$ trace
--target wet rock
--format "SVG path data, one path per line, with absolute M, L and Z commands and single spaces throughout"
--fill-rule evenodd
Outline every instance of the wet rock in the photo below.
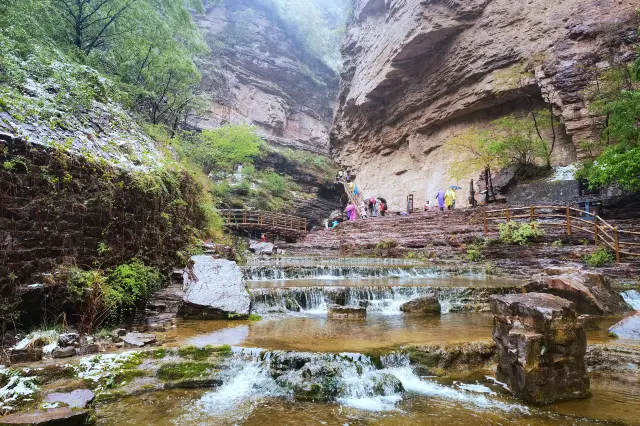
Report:
M 627 317 L 622 320 L 609 328 L 609 332 L 613 333 L 621 339 L 629 339 L 640 340 L 640 313 L 634 313 L 636 314 Z
M 72 357 L 76 355 L 76 348 L 73 346 L 69 346 L 65 347 L 58 347 L 52 350 L 52 357 L 55 358 L 65 358 Z
M 192 256 L 194 267 L 189 273 L 185 272 L 185 292 L 182 305 L 179 310 L 179 315 L 185 318 L 202 319 L 214 319 L 245 318 L 250 314 L 251 304 L 251 298 L 245 284 L 241 270 L 235 262 L 222 259 L 216 259 L 206 255 Z
M 63 407 L 46 410 L 39 410 L 31 412 L 16 413 L 6 416 L 0 418 L 0 426 L 19 425 L 42 426 L 62 425 L 69 426 L 77 426 L 84 425 L 88 419 L 89 415 L 87 410 L 73 410 L 68 407 Z
M 441 306 L 436 296 L 428 296 L 412 300 L 402 305 L 400 308 L 401 311 L 407 313 L 417 313 L 429 315 L 439 315 L 441 312 Z
M 419 375 L 441 375 L 453 372 L 465 371 L 465 372 L 482 370 L 488 368 L 490 364 L 494 362 L 498 353 L 497 346 L 494 342 L 471 342 L 467 343 L 457 343 L 441 345 L 409 346 L 404 348 L 408 353 L 411 365 L 415 367 Z
M 498 380 L 507 383 L 514 395 L 530 403 L 538 405 L 550 404 L 556 401 L 588 397 L 590 393 L 590 386 L 585 367 L 586 337 L 584 330 L 573 309 L 574 304 L 567 300 L 553 295 L 541 293 L 530 293 L 515 295 L 493 296 L 489 299 L 494 317 L 493 338 L 497 345 L 499 362 L 496 374 Z
M 84 408 L 95 399 L 95 395 L 90 389 L 78 389 L 71 392 L 61 393 L 52 393 L 45 396 L 44 402 L 52 404 L 57 403 L 65 405 L 71 408 Z
M 589 371 L 600 372 L 631 373 L 636 373 L 640 372 L 640 348 L 624 345 L 588 345 L 585 360 Z
M 24 363 L 29 362 L 33 362 L 42 360 L 43 354 L 42 348 L 29 348 L 19 349 L 13 348 L 8 350 L 10 364 Z
M 257 255 L 266 255 L 270 256 L 274 254 L 274 250 L 275 248 L 274 244 L 265 242 L 257 242 L 253 243 L 249 246 L 249 250 L 253 253 Z
M 80 355 L 85 355 L 98 353 L 101 347 L 97 344 L 92 344 L 94 343 L 90 344 L 87 344 L 81 347 L 77 350 L 77 354 Z
M 551 275 L 539 275 L 525 287 L 527 292 L 539 292 L 552 294 L 574 302 L 576 311 L 581 314 L 602 315 L 614 315 L 631 311 L 631 307 L 627 304 L 619 293 L 612 289 L 609 281 L 603 274 L 579 271 L 574 269 L 556 269 L 547 269 Z
M 130 347 L 137 348 L 145 346 L 147 344 L 153 343 L 156 341 L 156 337 L 154 334 L 146 333 L 134 332 L 130 332 L 122 337 L 125 347 Z
M 73 346 L 77 344 L 78 344 L 79 340 L 80 337 L 78 333 L 61 333 L 58 339 L 58 346 L 62 347 Z
M 330 305 L 328 308 L 328 317 L 331 319 L 352 319 L 361 320 L 366 319 L 367 312 L 365 307 L 357 306 L 350 306 Z

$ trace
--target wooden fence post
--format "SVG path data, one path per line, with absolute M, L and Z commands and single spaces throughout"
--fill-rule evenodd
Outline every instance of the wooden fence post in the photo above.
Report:
M 535 219 L 534 221 L 535 215 L 534 210 L 535 210 L 534 206 L 531 206 L 530 209 L 530 218 L 531 228 L 534 229 L 535 229 Z
M 619 265 L 620 261 L 620 254 L 619 239 L 619 235 L 618 228 L 617 225 L 614 229 L 614 237 L 616 256 L 616 261 Z
M 487 223 L 486 210 L 483 211 L 484 230 L 484 234 L 485 236 L 488 235 Z
M 572 235 L 571 222 L 571 218 L 570 207 L 566 207 L 566 215 L 567 231 L 567 235 L 570 236 Z
M 599 237 L 598 230 L 599 232 L 598 223 L 598 216 L 595 216 L 594 214 L 594 237 L 595 245 L 598 245 L 599 243 Z

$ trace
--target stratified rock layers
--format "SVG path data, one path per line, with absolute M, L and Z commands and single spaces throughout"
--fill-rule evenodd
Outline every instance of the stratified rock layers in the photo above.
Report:
M 211 55 L 198 66 L 203 74 L 202 90 L 208 101 L 208 111 L 192 121 L 195 126 L 201 128 L 216 128 L 226 124 L 239 124 L 246 123 L 257 126 L 260 134 L 272 144 L 304 149 L 324 154 L 328 153 L 329 133 L 338 86 L 338 77 L 333 70 L 309 53 L 291 35 L 287 25 L 278 18 L 276 13 L 265 7 L 264 3 L 256 0 L 238 0 L 209 7 L 204 16 L 196 16 L 199 25 L 205 32 L 206 39 L 211 49 Z
M 528 108 L 518 101 L 518 91 L 494 95 L 498 85 L 497 73 L 525 62 L 536 72 L 523 89 L 538 97 L 542 89 L 551 94 L 555 113 L 562 122 L 562 133 L 556 149 L 555 163 L 570 162 L 581 156 L 578 142 L 593 135 L 597 131 L 596 118 L 590 115 L 584 96 L 595 67 L 602 67 L 612 55 L 627 61 L 633 57 L 635 33 L 638 25 L 635 14 L 637 2 L 629 0 L 569 0 L 565 1 L 539 0 L 516 2 L 509 0 L 358 0 L 343 48 L 346 61 L 332 136 L 332 151 L 338 160 L 357 174 L 357 182 L 363 193 L 386 197 L 392 209 L 403 209 L 408 192 L 417 192 L 420 197 L 434 197 L 437 189 L 457 183 L 464 186 L 465 193 L 458 197 L 457 204 L 465 205 L 468 181 L 454 182 L 447 174 L 454 155 L 442 146 L 448 139 L 473 125 L 484 128 L 495 118 Z M 469 174 L 471 179 L 479 170 Z
M 585 366 L 586 334 L 573 309 L 574 304 L 563 298 L 543 293 L 528 293 L 517 295 L 494 296 L 490 297 L 491 309 L 494 315 L 493 338 L 498 347 L 499 362 L 496 374 L 498 380 L 506 382 L 514 395 L 530 403 L 540 405 L 549 404 L 555 401 L 582 398 L 590 396 L 590 385 Z

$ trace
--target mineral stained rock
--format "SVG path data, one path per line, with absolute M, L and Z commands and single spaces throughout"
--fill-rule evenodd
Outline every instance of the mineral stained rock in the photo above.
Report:
M 385 196 L 391 210 L 405 209 L 407 193 L 413 192 L 433 198 L 439 188 L 452 185 L 448 171 L 455 156 L 445 145 L 453 137 L 474 127 L 481 130 L 488 129 L 496 118 L 513 113 L 527 112 L 520 92 L 525 91 L 542 102 L 542 92 L 550 95 L 554 113 L 562 124 L 554 156 L 554 164 L 568 164 L 586 155 L 578 141 L 597 136 L 599 117 L 594 117 L 589 108 L 588 90 L 593 79 L 593 69 L 605 65 L 610 56 L 629 61 L 634 57 L 637 24 L 635 12 L 637 2 L 625 0 L 534 0 L 523 2 L 508 0 L 459 0 L 441 1 L 407 0 L 400 1 L 356 0 L 342 50 L 345 60 L 337 110 L 331 136 L 332 150 L 338 161 L 357 175 L 356 182 L 363 193 Z M 532 77 L 521 81 L 520 90 L 504 82 L 522 65 L 531 71 Z M 467 185 L 456 201 L 459 206 L 466 205 Z M 477 178 L 481 170 L 469 172 L 468 178 Z
M 407 313 L 417 313 L 429 315 L 439 315 L 441 312 L 441 306 L 436 296 L 428 296 L 415 299 L 403 304 L 400 308 L 401 311 Z
M 182 304 L 179 310 L 179 316 L 196 319 L 214 319 L 245 318 L 250 314 L 251 304 L 251 298 L 246 288 L 241 270 L 235 262 L 222 259 L 215 259 L 208 255 L 198 255 L 192 257 L 193 267 L 191 271 L 185 272 L 185 290 Z
M 494 315 L 493 338 L 498 347 L 499 362 L 496 374 L 497 379 L 506 383 L 515 396 L 535 405 L 544 405 L 557 401 L 590 397 L 590 384 L 585 366 L 586 336 L 570 301 L 553 295 L 540 293 L 528 293 L 516 295 L 494 296 L 490 297 L 491 309 Z
M 566 299 L 575 303 L 575 309 L 579 314 L 602 315 L 612 315 L 621 314 L 632 310 L 619 293 L 612 289 L 608 280 L 603 274 L 573 270 L 561 271 L 548 270 L 546 275 L 539 275 L 526 286 L 527 291 L 549 293 Z
M 330 305 L 328 308 L 328 317 L 332 319 L 351 319 L 362 320 L 366 319 L 366 308 L 359 306 L 350 306 Z

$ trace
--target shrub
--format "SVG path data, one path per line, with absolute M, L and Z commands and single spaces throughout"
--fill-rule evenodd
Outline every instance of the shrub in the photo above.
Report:
M 593 253 L 589 255 L 583 256 L 583 262 L 592 267 L 599 267 L 607 265 L 613 262 L 615 258 L 613 254 L 605 248 L 601 246 Z
M 79 306 L 79 312 L 78 325 L 81 332 L 86 333 L 92 332 L 106 321 L 110 319 L 114 319 L 134 313 L 137 308 L 161 283 L 161 274 L 157 269 L 145 265 L 141 262 L 135 259 L 129 263 L 118 266 L 106 272 L 100 269 L 85 271 L 78 268 L 69 268 L 66 272 L 66 285 L 69 301 Z
M 399 243 L 395 240 L 391 239 L 387 240 L 384 240 L 377 243 L 375 247 L 377 249 L 382 249 L 386 250 L 398 247 Z
M 467 250 L 466 255 L 467 253 L 467 259 L 472 262 L 480 262 L 483 258 L 482 252 L 480 250 L 473 248 Z
M 543 237 L 545 233 L 536 222 L 519 224 L 512 221 L 505 223 L 499 224 L 499 231 L 500 239 L 503 243 L 510 244 L 528 245 L 531 242 Z

